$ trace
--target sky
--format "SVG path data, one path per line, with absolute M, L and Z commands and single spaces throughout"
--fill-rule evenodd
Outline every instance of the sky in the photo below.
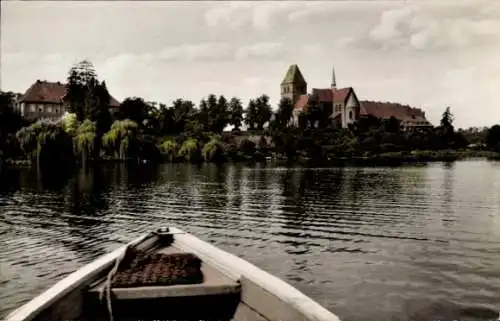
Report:
M 383 1 L 365 0 L 361 1 L 318 1 L 188 2 L 144 2 L 92 1 L 80 2 L 2 1 L 0 41 L 1 89 L 24 93 L 35 80 L 65 81 L 70 66 L 86 58 L 93 62 L 100 80 L 106 81 L 110 93 L 119 100 L 135 96 L 168 104 L 179 97 L 197 102 L 211 93 L 240 97 L 246 105 L 249 99 L 264 94 L 269 95 L 274 106 L 280 99 L 280 84 L 290 64 L 298 64 L 308 84 L 308 89 L 329 87 L 334 66 L 338 87 L 353 87 L 359 99 L 398 102 L 423 109 L 429 121 L 437 125 L 445 108 L 450 105 L 456 127 L 487 126 L 500 123 L 500 104 L 497 99 L 500 86 L 500 0 L 447 1 L 431 0 Z

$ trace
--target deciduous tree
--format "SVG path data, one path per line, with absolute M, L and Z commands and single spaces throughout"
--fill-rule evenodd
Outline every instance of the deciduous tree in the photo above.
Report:
M 255 100 L 254 99 L 250 99 L 248 105 L 248 106 L 245 112 L 245 122 L 247 125 L 249 130 L 254 130 L 256 125 L 258 121 L 259 113 L 257 105 Z
M 488 131 L 488 133 L 486 139 L 486 143 L 488 147 L 488 148 L 492 149 L 496 151 L 500 151 L 500 125 L 493 125 Z
M 242 125 L 243 117 L 243 107 L 240 99 L 234 97 L 230 99 L 229 105 L 230 119 L 229 123 L 234 126 L 234 130 L 239 130 Z
M 277 117 L 277 122 L 279 127 L 282 128 L 286 128 L 288 125 L 292 117 L 293 111 L 293 107 L 292 102 L 288 97 L 287 99 L 286 97 L 281 99 L 278 106 Z
M 257 112 L 257 119 L 256 117 L 257 129 L 262 130 L 264 126 L 270 119 L 272 114 L 272 110 L 270 105 L 269 104 L 269 98 L 268 96 L 264 94 L 257 98 L 255 101 Z

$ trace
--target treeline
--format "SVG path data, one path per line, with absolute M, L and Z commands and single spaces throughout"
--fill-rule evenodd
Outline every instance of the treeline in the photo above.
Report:
M 273 113 L 267 94 L 249 100 L 245 109 L 240 99 L 211 95 L 201 101 L 197 106 L 189 100 L 177 99 L 170 106 L 145 101 L 138 97 L 127 98 L 121 104 L 116 114 L 111 114 L 109 108 L 110 96 L 104 81 L 99 81 L 91 62 L 83 61 L 70 69 L 67 81 L 67 100 L 70 112 L 57 122 L 39 121 L 31 124 L 22 119 L 13 109 L 13 97 L 11 93 L 2 93 L 0 103 L 0 153 L 0 157 L 14 159 L 28 159 L 39 164 L 56 163 L 60 161 L 83 163 L 102 160 L 159 161 L 218 161 L 259 160 L 271 156 L 293 159 L 299 157 L 318 159 L 365 157 L 395 153 L 405 154 L 420 151 L 461 150 L 473 142 L 478 149 L 500 152 L 500 126 L 474 131 L 455 130 L 451 111 L 446 107 L 439 126 L 422 131 L 402 131 L 399 122 L 394 118 L 382 120 L 373 117 L 363 118 L 348 129 L 335 129 L 328 117 L 330 110 L 325 110 L 314 95 L 309 99 L 307 111 L 300 114 L 296 124 L 292 124 L 293 106 L 289 100 L 283 98 Z M 223 131 L 229 126 L 233 127 L 231 131 Z M 244 124 L 248 131 L 240 131 Z

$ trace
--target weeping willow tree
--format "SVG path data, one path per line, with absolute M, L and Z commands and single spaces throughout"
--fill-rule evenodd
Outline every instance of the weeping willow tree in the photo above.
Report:
M 202 154 L 205 161 L 211 161 L 220 160 L 224 155 L 225 149 L 223 145 L 218 138 L 219 137 L 212 137 L 204 146 L 202 150 Z
M 137 156 L 138 138 L 137 140 L 138 127 L 137 123 L 128 119 L 115 121 L 108 132 L 103 135 L 102 142 L 103 147 L 108 153 L 112 154 L 114 158 L 122 160 Z
M 183 158 L 188 161 L 194 161 L 198 160 L 200 151 L 198 147 L 198 140 L 197 140 L 193 138 L 188 138 L 188 139 L 184 141 L 178 153 L 178 156 Z
M 16 137 L 19 143 L 20 148 L 27 158 L 39 164 L 57 160 L 66 160 L 71 153 L 71 138 L 63 129 L 61 125 L 53 122 L 39 121 L 27 127 L 22 128 L 16 133 Z
M 160 149 L 163 154 L 169 161 L 173 161 L 177 155 L 179 150 L 179 146 L 176 142 L 169 139 L 167 139 L 160 145 Z
M 91 158 L 95 155 L 96 139 L 96 127 L 94 123 L 87 119 L 77 128 L 75 136 L 73 139 L 73 144 L 75 156 L 80 156 L 83 165 L 87 159 Z
M 76 114 L 72 113 L 65 113 L 61 119 L 60 123 L 64 131 L 69 135 L 73 136 L 75 135 L 79 125 Z

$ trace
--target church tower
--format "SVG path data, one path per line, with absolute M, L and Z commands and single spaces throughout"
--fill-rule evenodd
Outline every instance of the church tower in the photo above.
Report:
M 304 78 L 297 65 L 293 63 L 289 68 L 281 84 L 281 98 L 289 98 L 294 106 L 301 95 L 307 95 L 307 84 Z
M 332 89 L 336 89 L 336 80 L 334 67 L 332 67 L 332 78 L 331 87 Z

